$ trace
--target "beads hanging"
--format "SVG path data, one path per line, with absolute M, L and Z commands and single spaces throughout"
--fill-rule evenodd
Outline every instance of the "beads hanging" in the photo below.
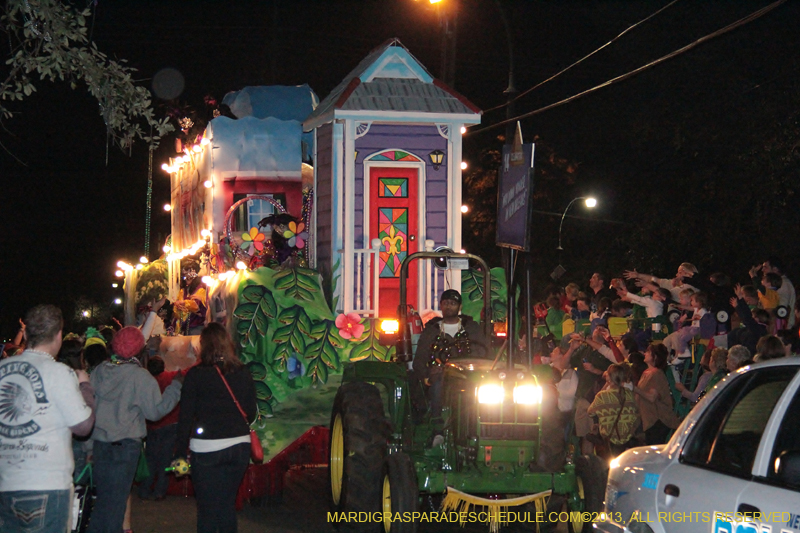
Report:
M 431 344 L 429 366 L 443 366 L 448 362 L 451 357 L 468 357 L 470 354 L 470 340 L 466 331 L 461 327 L 454 337 L 451 337 L 442 331 L 437 336 Z

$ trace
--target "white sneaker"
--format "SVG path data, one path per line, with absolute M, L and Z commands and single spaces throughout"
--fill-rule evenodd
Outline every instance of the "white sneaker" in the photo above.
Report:
M 441 447 L 444 443 L 444 439 L 443 435 L 439 434 L 435 435 L 432 442 L 432 446 L 433 448 L 437 447 Z

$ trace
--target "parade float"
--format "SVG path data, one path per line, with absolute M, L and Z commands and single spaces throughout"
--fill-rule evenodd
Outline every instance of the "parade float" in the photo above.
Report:
M 379 320 L 397 316 L 400 264 L 410 253 L 440 249 L 461 250 L 461 136 L 466 126 L 480 123 L 480 109 L 433 77 L 398 40 L 391 39 L 374 50 L 320 103 L 309 86 L 246 87 L 223 98 L 235 118 L 221 115 L 211 120 L 203 134 L 163 165 L 171 181 L 171 236 L 161 259 L 136 268 L 120 262 L 126 281 L 126 320 L 135 321 L 136 305 L 166 295 L 172 302 L 180 298 L 182 265 L 194 260 L 200 267 L 208 320 L 226 324 L 256 382 L 259 413 L 257 426 L 265 452 L 265 465 L 251 467 L 242 494 L 248 498 L 279 494 L 284 471 L 293 463 L 322 464 L 327 463 L 327 427 L 333 402 L 345 366 L 352 361 L 391 361 L 395 348 L 379 344 Z M 455 263 L 411 268 L 407 284 L 408 304 L 423 317 L 438 312 L 438 294 L 450 287 L 464 294 L 463 312 L 478 319 L 483 305 L 483 272 Z M 164 337 L 159 349 L 169 369 L 193 363 L 192 336 Z M 492 273 L 493 320 L 505 320 L 505 281 L 502 271 Z

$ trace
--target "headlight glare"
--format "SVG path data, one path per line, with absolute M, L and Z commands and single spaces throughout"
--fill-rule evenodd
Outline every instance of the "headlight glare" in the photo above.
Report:
M 381 321 L 380 326 L 382 332 L 388 334 L 396 334 L 399 330 L 399 321 L 391 319 L 386 319 Z
M 499 404 L 503 402 L 504 396 L 504 387 L 499 384 L 486 384 L 480 386 L 478 389 L 478 400 L 479 404 Z
M 543 392 L 541 387 L 533 384 L 526 384 L 524 385 L 518 385 L 514 388 L 513 395 L 514 403 L 519 404 L 528 405 L 541 404 Z

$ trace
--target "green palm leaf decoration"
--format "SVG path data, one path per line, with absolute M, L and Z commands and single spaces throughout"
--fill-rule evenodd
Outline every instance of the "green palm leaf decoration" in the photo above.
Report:
M 312 301 L 315 293 L 320 291 L 320 287 L 317 278 L 317 273 L 312 270 L 298 267 L 296 268 L 287 268 L 276 272 L 273 278 L 276 290 L 283 290 L 287 297 L 308 301 Z
M 366 337 L 361 339 L 359 343 L 354 346 L 350 355 L 350 362 L 365 360 L 380 361 L 389 361 L 395 347 L 386 347 L 379 344 L 379 333 L 378 322 L 373 320 L 367 320 L 365 326 L 365 331 Z
M 306 350 L 306 338 L 311 336 L 311 321 L 302 307 L 296 305 L 290 308 L 282 310 L 278 317 L 278 322 L 282 325 L 277 328 L 272 339 L 276 346 L 271 362 L 276 371 L 281 372 L 286 371 L 286 363 L 293 351 L 303 355 Z
M 462 312 L 473 317 L 475 320 L 479 320 L 483 305 L 483 292 L 484 272 L 470 269 L 462 271 L 462 283 L 461 288 L 463 301 Z M 506 287 L 504 270 L 500 268 L 490 269 L 491 275 L 491 285 L 490 283 L 492 316 L 492 321 L 503 321 L 506 317 Z
M 323 371 L 325 379 L 320 379 L 323 377 L 323 373 L 319 368 L 320 363 L 329 369 L 338 372 L 341 368 L 341 363 L 339 355 L 339 351 L 345 349 L 345 341 L 340 337 L 334 321 L 330 320 L 325 320 L 316 323 L 312 326 L 311 337 L 314 340 L 308 345 L 305 356 L 310 361 L 307 367 L 306 375 L 310 376 L 316 381 L 324 383 L 327 376 L 327 370 Z
M 277 316 L 277 306 L 271 292 L 265 287 L 258 285 L 251 285 L 243 288 L 239 303 L 234 312 L 234 317 L 238 318 L 237 329 L 242 347 L 254 346 L 258 338 L 266 336 L 268 329 L 268 319 Z
M 307 365 L 306 375 L 312 378 L 312 381 L 316 383 L 326 383 L 329 373 L 329 369 L 320 358 L 316 358 Z
M 462 281 L 461 285 L 462 299 L 468 302 L 482 300 L 483 296 L 483 282 L 484 276 L 483 272 L 471 269 L 466 270 L 462 270 Z

